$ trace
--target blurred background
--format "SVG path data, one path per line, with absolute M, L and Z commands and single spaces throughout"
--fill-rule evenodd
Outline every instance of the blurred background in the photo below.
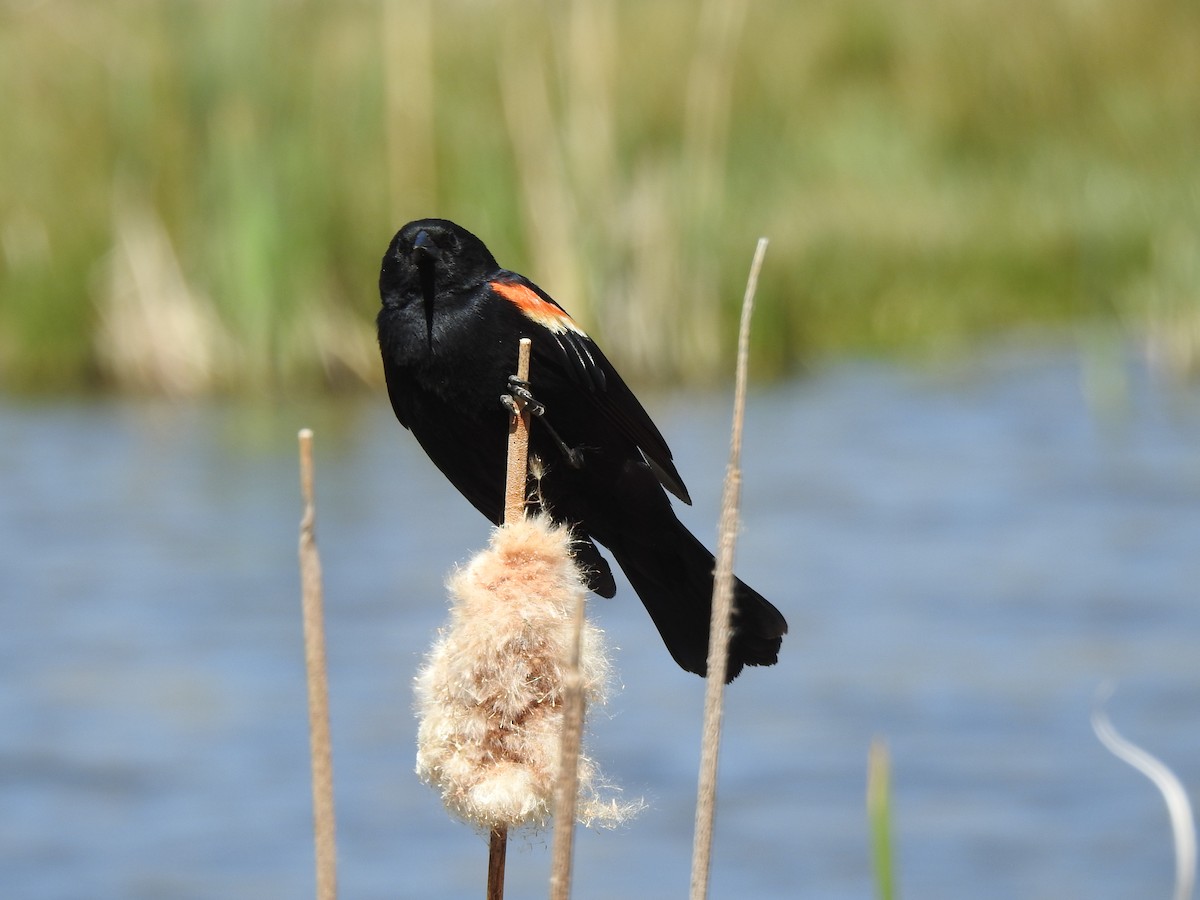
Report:
M 1 7 L 0 181 L 0 365 L 7 383 L 45 389 L 100 384 L 186 393 L 378 382 L 371 332 L 378 259 L 403 221 L 435 213 L 457 220 L 484 237 L 502 263 L 532 275 L 599 334 L 623 368 L 640 376 L 714 378 L 729 353 L 728 328 L 756 237 L 771 237 L 754 354 L 760 374 L 781 374 L 829 353 L 943 350 L 1008 327 L 1104 320 L 1155 339 L 1170 367 L 1194 369 L 1200 244 L 1196 212 L 1200 175 L 1200 12 L 1190 0 L 1136 2 L 853 2 L 449 3 L 186 2 L 93 4 L 7 0 Z
M 296 897 L 311 893 L 306 724 L 295 553 L 297 428 L 316 429 L 320 539 L 325 557 L 343 886 L 348 897 L 477 895 L 486 848 L 414 781 L 409 679 L 443 614 L 442 576 L 486 541 L 486 528 L 390 417 L 372 330 L 379 260 L 393 232 L 412 217 L 449 216 L 483 237 L 502 264 L 528 274 L 580 319 L 637 387 L 668 438 L 697 504 L 682 515 L 711 543 L 724 461 L 736 312 L 756 238 L 770 237 L 755 317 L 740 573 L 786 611 L 793 627 L 779 665 L 733 685 L 713 890 L 729 897 L 870 896 L 863 790 L 867 744 L 878 733 L 892 746 L 900 886 L 917 897 L 1165 896 L 1173 867 L 1165 810 L 1149 782 L 1105 753 L 1087 725 L 1096 686 L 1115 677 L 1115 724 L 1174 768 L 1195 797 L 1200 780 L 1200 455 L 1200 6 L 1190 0 L 938 0 L 554 2 L 68 2 L 0 0 L 0 810 L 0 883 L 18 897 Z M 618 646 L 623 690 L 593 726 L 596 758 L 650 809 L 622 832 L 580 836 L 577 897 L 678 897 L 686 885 L 702 684 L 674 669 L 630 589 L 593 610 Z M 546 839 L 515 844 L 508 870 L 513 893 L 545 889 Z

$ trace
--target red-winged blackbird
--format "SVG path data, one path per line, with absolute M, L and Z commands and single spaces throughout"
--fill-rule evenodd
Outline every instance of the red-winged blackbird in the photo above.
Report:
M 425 219 L 408 223 L 395 235 L 381 264 L 378 336 L 389 397 L 396 415 L 454 486 L 494 524 L 502 519 L 509 414 L 500 398 L 511 393 L 519 337 L 532 338 L 530 391 L 544 410 L 530 427 L 531 501 L 541 503 L 555 520 L 572 525 L 573 552 L 593 591 L 608 598 L 616 592 L 612 572 L 592 541 L 605 545 L 619 564 L 651 616 L 673 658 L 685 670 L 703 675 L 706 669 L 714 558 L 675 516 L 664 488 L 686 503 L 691 502 L 663 436 L 600 349 L 547 293 L 519 274 L 502 269 L 478 237 L 447 220 Z M 774 665 L 787 625 L 777 608 L 737 579 L 727 675 L 729 681 L 746 665 Z

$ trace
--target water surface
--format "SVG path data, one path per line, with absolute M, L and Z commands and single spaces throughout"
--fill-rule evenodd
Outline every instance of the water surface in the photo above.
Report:
M 729 690 L 713 877 L 713 897 L 871 897 L 863 792 L 867 745 L 880 734 L 892 749 L 900 885 L 908 897 L 1028 898 L 1168 896 L 1174 868 L 1166 812 L 1149 782 L 1106 753 L 1091 733 L 1088 716 L 1098 683 L 1118 680 L 1109 708 L 1119 729 L 1173 767 L 1196 797 L 1200 764 L 1200 405 L 1130 361 L 1109 374 L 1111 403 L 1089 400 L 1089 378 L 1070 354 L 1001 355 L 932 372 L 847 363 L 804 381 L 755 391 L 748 412 L 739 573 L 786 611 L 792 627 L 776 669 L 748 672 Z M 296 429 L 316 429 L 320 545 L 325 571 L 342 895 L 355 898 L 479 896 L 486 856 L 484 840 L 445 816 L 436 797 L 413 777 L 412 675 L 444 613 L 443 576 L 487 540 L 486 524 L 440 477 L 379 399 L 261 406 L 121 401 L 0 404 L 0 880 L 6 896 L 28 898 L 292 898 L 312 895 L 307 733 L 296 560 Z M 616 832 L 581 832 L 576 847 L 577 898 L 677 898 L 687 891 L 703 682 L 674 669 L 637 600 L 623 583 L 616 599 L 591 605 L 615 646 L 623 689 L 591 724 L 593 753 L 616 783 L 650 803 L 638 820 Z M 683 517 L 711 544 L 727 445 L 728 397 L 684 394 L 648 398 L 697 503 Z M 542 896 L 548 869 L 548 836 L 518 837 L 508 859 L 511 896 Z

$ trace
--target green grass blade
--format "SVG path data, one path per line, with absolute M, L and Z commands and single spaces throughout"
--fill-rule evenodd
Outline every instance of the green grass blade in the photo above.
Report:
M 871 853 L 877 896 L 881 900 L 892 900 L 895 896 L 890 805 L 890 758 L 885 742 L 877 737 L 871 744 L 868 759 L 867 784 L 867 809 L 870 831 Z

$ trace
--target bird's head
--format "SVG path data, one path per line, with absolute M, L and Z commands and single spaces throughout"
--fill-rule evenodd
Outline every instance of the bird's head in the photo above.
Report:
M 496 261 L 481 240 L 467 230 L 448 220 L 429 218 L 409 222 L 394 236 L 382 261 L 380 277 L 380 289 L 383 305 L 400 307 L 421 299 L 431 314 L 436 298 L 471 291 L 488 280 L 498 268 Z

